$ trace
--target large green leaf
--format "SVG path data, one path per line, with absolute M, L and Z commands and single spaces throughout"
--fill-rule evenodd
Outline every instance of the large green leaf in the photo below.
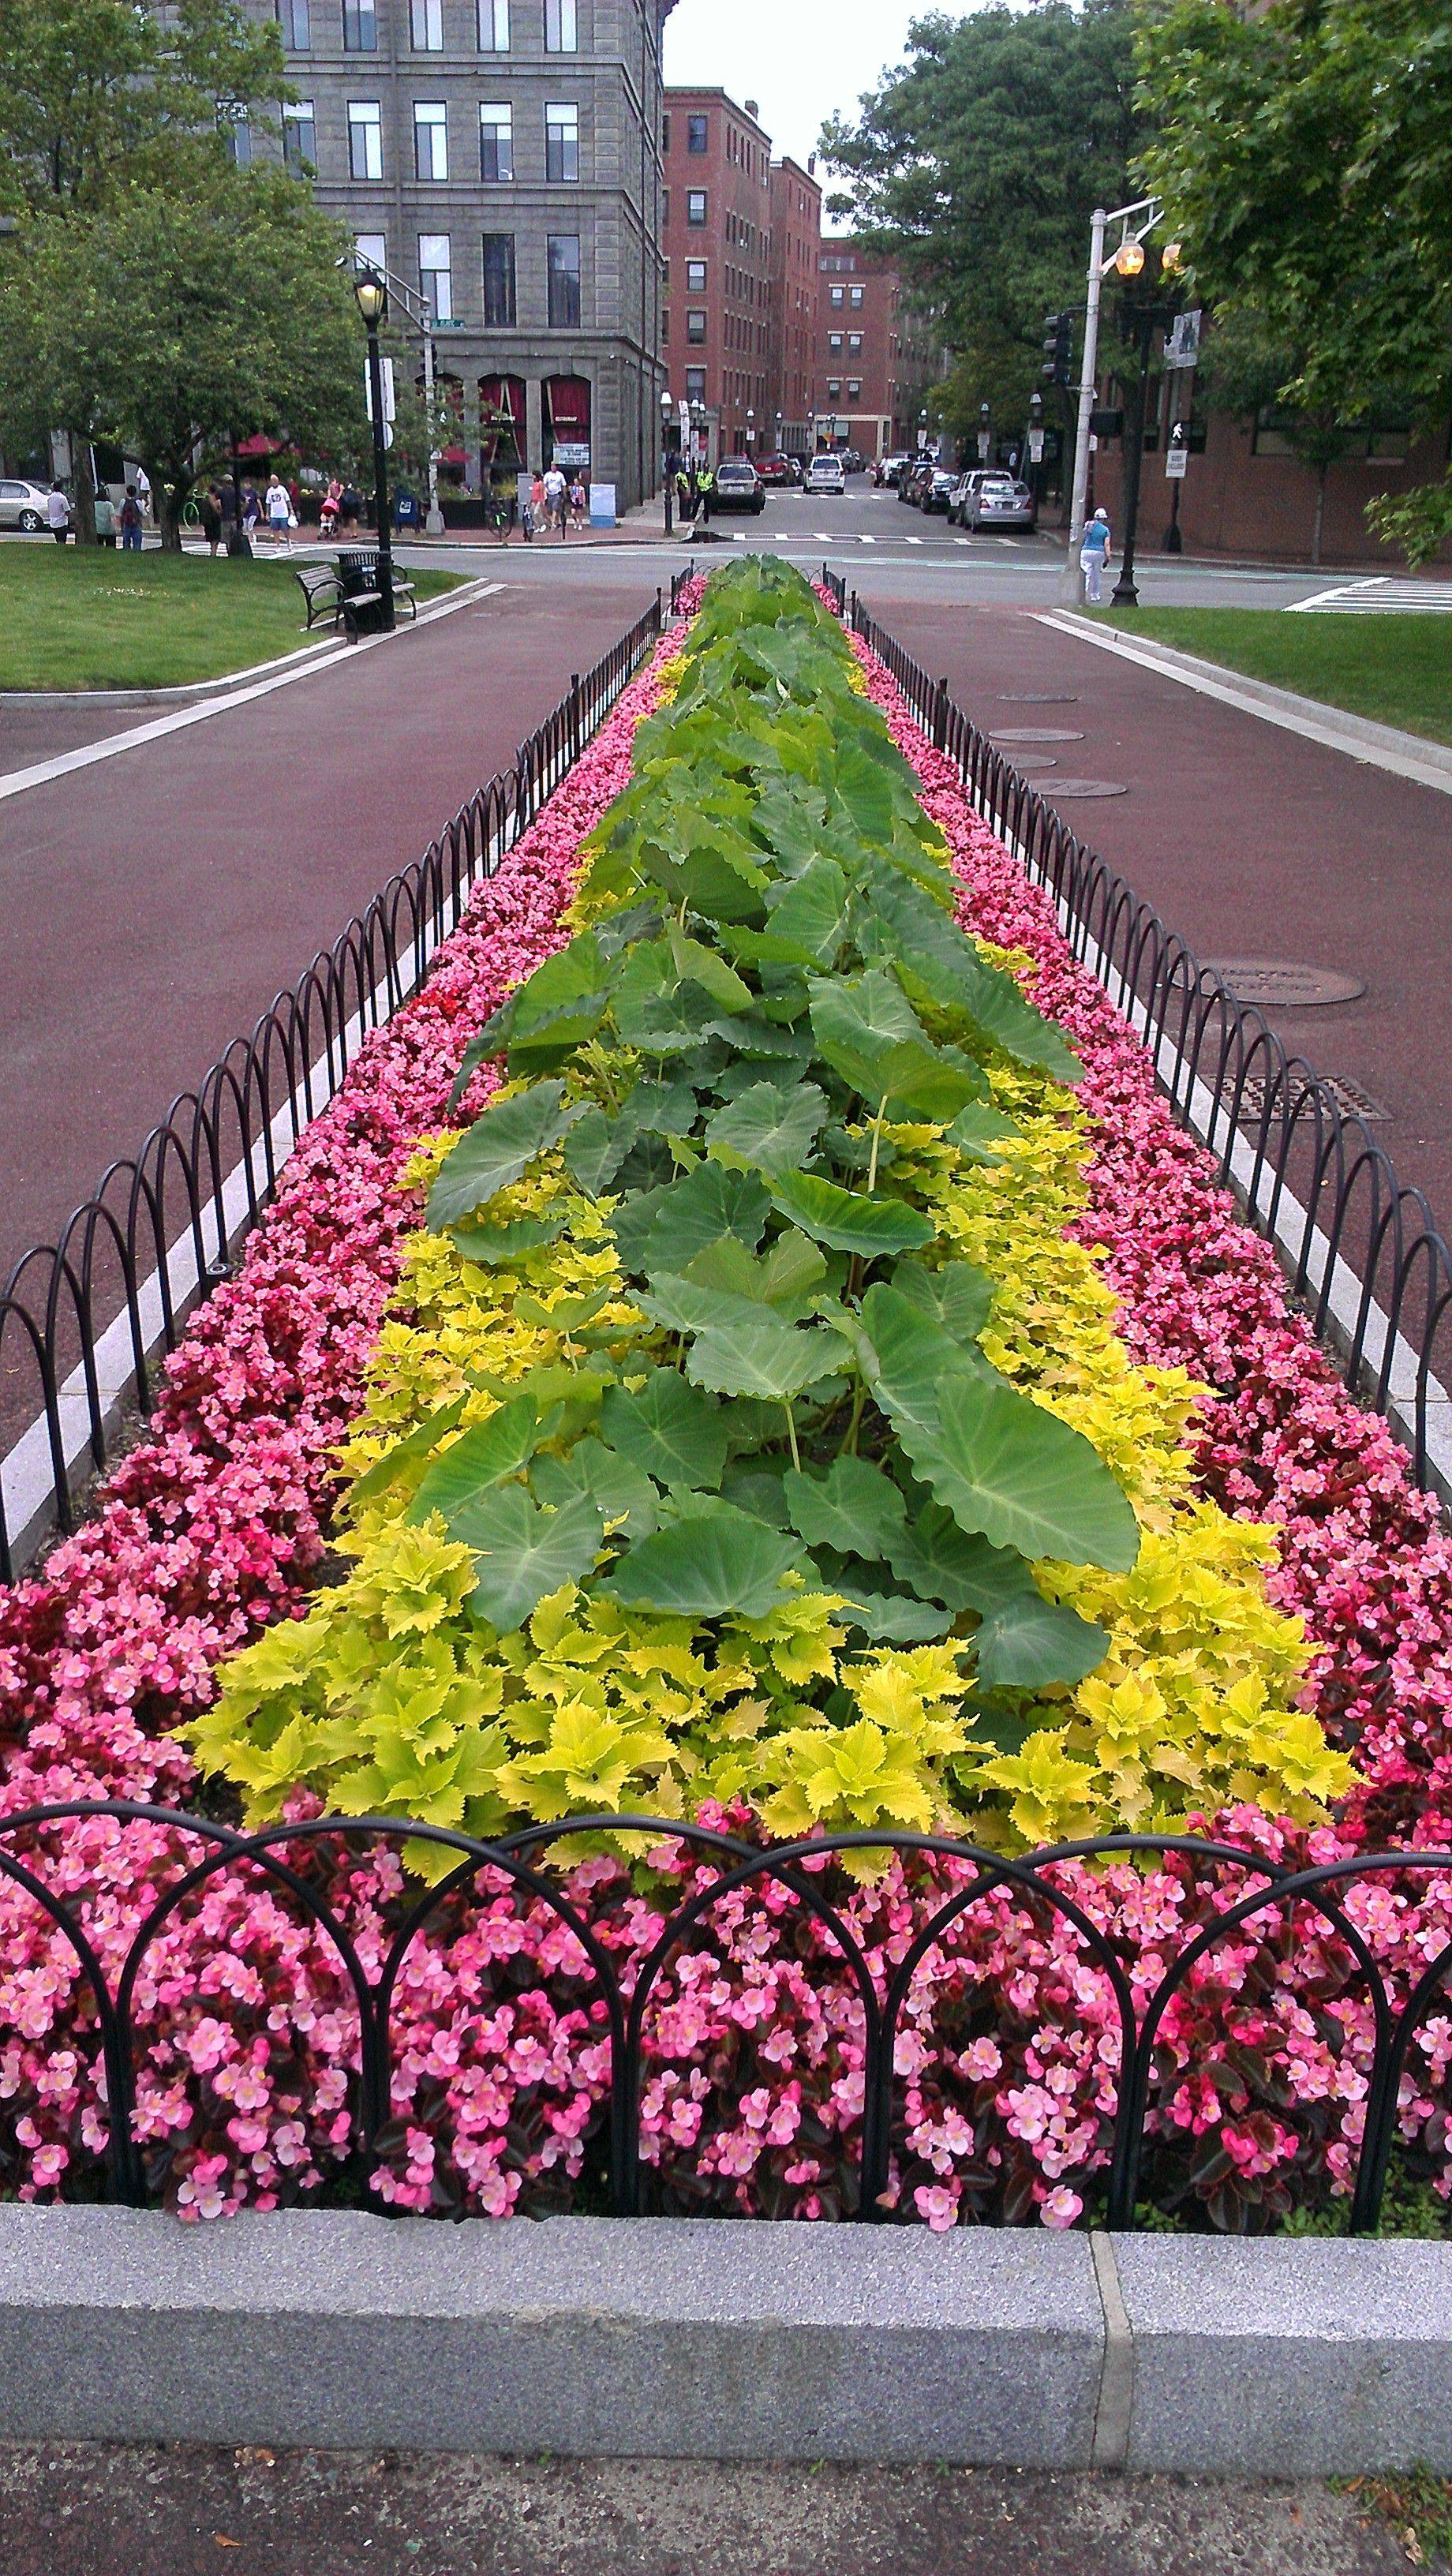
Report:
M 562 1505 L 584 1494 L 599 1508 L 606 1523 L 634 1539 L 650 1535 L 658 1521 L 659 1494 L 644 1469 L 591 1435 L 579 1440 L 564 1458 L 548 1452 L 534 1459 L 530 1479 L 537 1500 L 546 1505 Z
M 719 1484 L 729 1448 L 726 1418 L 720 1405 L 671 1369 L 652 1369 L 639 1389 L 611 1388 L 602 1401 L 600 1419 L 601 1436 L 610 1448 L 639 1466 L 662 1485 L 709 1488 Z
M 563 1082 L 539 1082 L 505 1100 L 491 1100 L 445 1160 L 430 1191 L 425 1220 L 430 1231 L 442 1231 L 518 1180 L 538 1156 L 560 1141 L 584 1110 L 585 1103 L 566 1104 Z
M 449 1228 L 450 1236 L 465 1259 L 485 1268 L 513 1263 L 524 1253 L 556 1242 L 565 1230 L 566 1220 L 562 1214 L 540 1219 L 520 1219 L 494 1224 L 478 1218 L 462 1220 Z
M 773 1202 L 806 1234 L 831 1248 L 869 1258 L 920 1248 L 934 1240 L 935 1228 L 930 1218 L 896 1198 L 868 1196 L 848 1191 L 817 1175 L 779 1174 L 771 1180 Z
M 988 1364 L 974 1346 L 959 1345 L 937 1320 L 924 1312 L 896 1287 L 880 1282 L 869 1289 L 862 1302 L 861 1316 L 871 1349 L 864 1363 L 878 1401 L 897 1424 L 910 1418 L 933 1430 L 948 1386 L 956 1392 L 962 1379 L 988 1374 Z
M 614 1119 L 598 1108 L 589 1108 L 570 1132 L 563 1146 L 563 1158 L 567 1172 L 580 1188 L 595 1198 L 609 1190 L 638 1133 L 634 1119 L 627 1113 Z
M 1072 1686 L 1096 1669 L 1110 1648 L 1109 1634 L 1068 1607 L 1046 1601 L 1036 1591 L 1018 1596 L 983 1616 L 975 1638 L 978 1678 L 984 1687 L 1038 1691 L 1055 1684 Z
M 882 1468 L 871 1462 L 845 1455 L 835 1458 L 823 1476 L 789 1470 L 783 1484 L 792 1524 L 810 1547 L 824 1546 L 871 1563 L 891 1558 L 892 1545 L 905 1526 L 906 1508 L 902 1494 Z
M 797 1327 L 776 1318 L 768 1308 L 749 1308 L 743 1300 L 739 1308 L 698 1333 L 687 1356 L 687 1374 L 692 1383 L 720 1394 L 784 1400 L 843 1369 L 850 1353 L 842 1336 L 826 1327 Z
M 682 1517 L 628 1550 L 600 1586 L 626 1604 L 687 1617 L 765 1617 L 782 1598 L 782 1578 L 800 1559 L 800 1547 L 756 1517 L 720 1504 L 707 1515 Z
M 677 975 L 684 982 L 693 982 L 701 986 L 720 1009 L 732 1016 L 752 1009 L 754 998 L 751 989 L 716 950 L 688 935 L 674 923 L 668 934 L 668 944 Z
M 647 1055 L 663 1057 L 694 1049 L 719 1016 L 720 1006 L 699 982 L 677 974 L 667 942 L 661 941 L 634 951 L 611 997 L 611 1013 L 617 1033 L 626 1044 Z
M 980 1069 L 955 1049 L 934 1046 L 895 978 L 874 969 L 854 983 L 815 982 L 811 989 L 811 1025 L 823 1058 L 868 1102 L 894 1105 L 926 1118 L 947 1123 L 970 1101 L 982 1097 L 988 1087 Z
M 767 887 L 768 924 L 764 932 L 741 929 L 727 934 L 733 955 L 759 967 L 778 965 L 817 968 L 829 967 L 835 962 L 848 928 L 847 880 L 841 867 L 831 858 L 813 857 L 799 875 L 778 887 Z
M 416 1522 L 439 1510 L 452 1522 L 455 1512 L 481 1490 L 518 1473 L 541 1446 L 558 1433 L 564 1418 L 563 1404 L 543 1408 L 532 1394 L 511 1398 L 485 1421 L 474 1425 L 433 1459 L 410 1503 L 408 1517 Z
M 996 1284 L 988 1273 L 964 1261 L 951 1261 L 934 1270 L 911 1258 L 896 1264 L 890 1285 L 910 1303 L 941 1326 L 956 1344 L 976 1344 L 989 1319 Z
M 348 1487 L 344 1500 L 350 1514 L 357 1512 L 388 1489 L 408 1466 L 429 1455 L 456 1425 L 468 1399 L 462 1395 L 433 1410 Z
M 752 1250 L 760 1240 L 771 1205 L 766 1188 L 754 1173 L 742 1173 L 707 1161 L 682 1178 L 622 1207 L 611 1221 L 623 1263 L 633 1272 L 657 1277 L 663 1271 L 681 1272 L 696 1253 L 728 1234 Z
M 766 1256 L 750 1253 L 736 1237 L 724 1236 L 694 1254 L 681 1275 L 689 1284 L 776 1308 L 794 1320 L 802 1320 L 812 1307 L 827 1275 L 827 1262 L 821 1249 L 792 1227 L 782 1232 Z
M 745 1090 L 715 1113 L 704 1130 L 707 1151 L 723 1159 L 734 1157 L 769 1174 L 796 1171 L 807 1159 L 829 1108 L 825 1096 L 814 1084 L 806 1083 L 787 1091 L 762 1081 Z
M 502 1634 L 517 1630 L 543 1600 L 569 1582 L 577 1582 L 590 1570 L 603 1538 L 604 1516 L 588 1494 L 552 1510 L 539 1508 L 521 1485 L 503 1485 L 483 1494 L 458 1513 L 452 1525 L 453 1535 L 474 1550 L 477 1576 L 470 1607 Z

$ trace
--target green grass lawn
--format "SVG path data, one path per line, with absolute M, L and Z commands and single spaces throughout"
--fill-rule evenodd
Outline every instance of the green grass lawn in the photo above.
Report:
M 290 652 L 310 639 L 304 636 L 305 604 L 290 563 L 98 550 L 7 540 L 0 544 L 0 688 L 16 690 L 166 687 L 217 677 Z M 456 586 L 459 576 L 440 572 L 413 572 L 419 598 Z
M 1145 608 L 1107 612 L 1115 625 L 1366 717 L 1452 744 L 1452 617 L 1433 613 L 1305 614 L 1232 608 Z

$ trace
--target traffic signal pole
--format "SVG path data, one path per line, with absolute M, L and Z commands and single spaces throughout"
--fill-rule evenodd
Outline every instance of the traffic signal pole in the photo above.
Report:
M 1078 406 L 1067 555 L 1058 595 L 1064 603 L 1078 606 L 1082 600 L 1082 578 L 1079 562 L 1088 489 L 1090 420 L 1096 396 L 1097 345 L 1104 264 L 1104 246 L 1109 214 L 1099 207 L 1092 216 L 1091 247 L 1087 276 L 1087 295 L 1081 379 L 1078 391 Z

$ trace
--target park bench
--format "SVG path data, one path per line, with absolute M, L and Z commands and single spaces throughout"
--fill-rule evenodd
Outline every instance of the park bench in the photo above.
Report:
M 337 572 L 329 565 L 296 570 L 294 577 L 302 589 L 307 605 L 306 627 L 309 632 L 319 620 L 326 616 L 335 626 L 343 605 L 341 584 Z

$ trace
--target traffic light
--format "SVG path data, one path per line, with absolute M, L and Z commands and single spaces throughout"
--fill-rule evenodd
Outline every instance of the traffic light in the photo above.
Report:
M 1071 383 L 1073 360 L 1073 312 L 1064 311 L 1047 314 L 1044 318 L 1046 336 L 1043 342 L 1045 362 L 1041 373 L 1058 387 L 1067 389 Z

